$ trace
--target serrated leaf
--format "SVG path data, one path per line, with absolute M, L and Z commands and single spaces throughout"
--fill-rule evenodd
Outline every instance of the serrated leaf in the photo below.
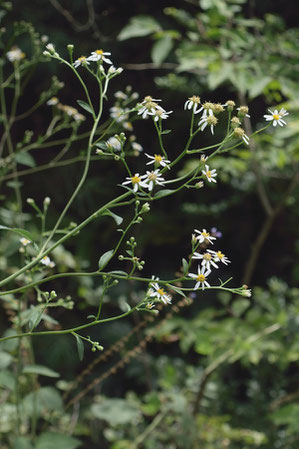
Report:
M 171 50 L 173 46 L 173 42 L 172 38 L 168 35 L 166 35 L 160 39 L 156 41 L 152 48 L 151 52 L 151 56 L 154 63 L 159 64 L 163 62 L 166 58 Z
M 34 158 L 32 157 L 30 153 L 23 151 L 15 154 L 15 159 L 17 163 L 30 167 L 35 167 L 36 165 Z
M 110 211 L 108 208 L 102 215 L 107 215 L 112 217 L 115 221 L 117 225 L 119 225 L 123 222 L 123 218 Z
M 81 361 L 83 360 L 84 352 L 84 345 L 82 339 L 76 335 L 75 334 L 76 341 L 78 352 L 79 360 Z
M 37 327 L 40 322 L 42 318 L 42 311 L 38 308 L 33 308 L 30 310 L 29 321 L 29 328 L 31 332 L 35 327 Z
M 98 262 L 98 269 L 100 270 L 108 263 L 111 258 L 113 254 L 114 250 L 110 250 L 106 252 L 105 252 L 101 257 Z
M 184 275 L 187 275 L 188 273 L 188 263 L 186 259 L 182 258 L 182 262 L 183 270 Z
M 94 112 L 90 105 L 87 103 L 81 100 L 77 100 L 77 103 L 85 110 L 93 115 L 94 113 Z
M 6 230 L 14 232 L 31 241 L 33 241 L 33 237 L 31 233 L 23 229 L 19 228 L 10 228 L 6 226 L 0 225 L 0 230 Z
M 172 194 L 176 191 L 175 190 L 165 189 L 163 190 L 161 190 L 157 192 L 154 196 L 154 198 L 161 198 Z
M 139 15 L 130 19 L 129 23 L 122 29 L 118 36 L 118 40 L 124 40 L 135 37 L 140 37 L 152 34 L 160 30 L 161 28 L 158 22 L 150 16 L 144 15 Z
M 28 365 L 23 368 L 23 373 L 26 374 L 35 374 L 44 376 L 49 377 L 55 378 L 60 377 L 60 374 L 53 370 L 41 365 Z

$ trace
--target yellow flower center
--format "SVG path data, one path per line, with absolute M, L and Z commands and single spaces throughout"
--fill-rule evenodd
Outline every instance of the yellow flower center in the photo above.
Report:
M 205 172 L 207 173 L 206 174 L 207 178 L 211 178 L 212 176 L 211 171 L 209 170 Z
M 217 251 L 217 253 L 216 254 L 219 259 L 221 259 L 225 256 L 224 255 L 221 251 Z
M 200 97 L 196 96 L 191 96 L 193 97 L 189 97 L 188 100 L 192 101 L 194 103 L 200 104 Z
M 207 232 L 202 232 L 202 236 L 206 238 L 210 237 L 210 234 Z M 210 173 L 209 171 L 208 173 Z
M 197 281 L 202 282 L 202 284 L 205 280 L 205 276 L 203 274 L 199 274 L 197 277 Z
M 160 164 L 163 158 L 161 155 L 159 155 L 155 154 L 154 156 L 155 162 L 159 163 Z
M 207 253 L 206 252 L 203 256 L 203 259 L 209 261 L 213 258 L 212 257 L 211 254 Z
M 99 55 L 103 55 L 104 52 L 101 48 L 100 50 L 96 50 L 95 53 Z
M 280 119 L 280 115 L 278 114 L 273 114 L 273 119 L 275 120 L 279 120 Z
M 86 57 L 84 56 L 82 56 L 78 58 L 78 61 L 82 62 L 86 60 Z
M 152 174 L 151 172 L 148 176 L 148 179 L 151 181 L 156 181 L 157 177 L 157 175 L 156 174 L 152 172 Z
M 165 293 L 164 289 L 160 288 L 156 291 L 162 296 L 166 294 Z
M 141 180 L 139 176 L 134 176 L 130 179 L 132 180 L 132 184 L 137 184 L 141 182 Z

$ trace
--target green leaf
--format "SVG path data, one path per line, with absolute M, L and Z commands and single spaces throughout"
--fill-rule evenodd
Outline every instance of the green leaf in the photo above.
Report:
M 35 449 L 74 449 L 78 448 L 81 444 L 79 440 L 70 436 L 56 433 L 52 432 L 45 432 L 39 436 L 36 442 Z
M 152 34 L 160 30 L 161 28 L 158 22 L 150 16 L 143 15 L 139 15 L 134 17 L 130 20 L 128 25 L 124 27 L 117 37 L 120 41 L 135 37 L 140 37 Z
M 79 358 L 80 362 L 81 361 L 83 360 L 84 352 L 84 345 L 82 339 L 77 335 L 75 335 L 77 346 Z
M 33 307 L 30 309 L 30 313 L 28 317 L 27 317 L 29 324 L 29 328 L 31 332 L 35 327 L 37 327 L 41 320 L 43 315 L 42 310 L 38 307 Z
M 182 290 L 172 285 L 167 285 L 170 289 L 174 291 L 180 295 L 184 297 L 186 297 L 186 296 Z
M 27 437 L 20 436 L 15 439 L 13 449 L 33 449 L 33 447 L 30 441 Z
M 31 392 L 26 395 L 21 404 L 24 415 L 29 416 L 39 416 L 49 412 L 50 411 L 54 411 L 59 414 L 63 412 L 63 405 L 61 396 L 59 392 L 53 387 L 43 387 Z
M 127 401 L 123 399 L 104 399 L 98 404 L 93 404 L 91 407 L 91 411 L 92 415 L 99 419 L 103 420 L 109 423 L 110 426 L 123 425 L 129 425 L 133 422 L 138 422 L 140 418 L 140 411 L 135 404 L 131 404 Z
M 271 82 L 272 78 L 269 76 L 264 76 L 266 77 L 259 78 L 252 84 L 249 90 L 249 96 L 251 100 L 261 94 L 270 82 Z
M 23 229 L 17 228 L 10 228 L 6 226 L 0 225 L 0 229 L 11 231 L 16 233 L 22 236 L 23 237 L 27 238 L 28 240 L 33 241 L 33 237 L 31 233 Z
M 77 100 L 77 103 L 85 110 L 93 115 L 94 113 L 94 112 L 90 105 L 87 103 L 81 100 Z
M 111 258 L 113 254 L 114 250 L 109 250 L 103 254 L 99 260 L 98 265 L 98 269 L 100 270 L 108 263 Z
M 182 257 L 182 261 L 183 271 L 184 275 L 187 275 L 188 273 L 188 269 L 189 269 L 187 260 L 183 258 Z
M 14 442 L 14 444 L 13 449 L 33 449 L 33 447 L 30 441 L 27 437 L 20 436 L 19 438 L 18 436 Z
M 123 218 L 110 211 L 108 208 L 102 215 L 107 215 L 112 217 L 115 221 L 117 225 L 119 225 L 123 222 Z
M 154 63 L 159 64 L 163 62 L 166 58 L 171 50 L 173 46 L 173 42 L 172 38 L 168 35 L 166 35 L 160 39 L 156 41 L 152 48 L 151 55 L 152 59 Z
M 175 191 L 176 190 L 165 189 L 163 190 L 161 190 L 157 192 L 154 196 L 154 198 L 162 198 L 169 195 L 173 194 Z
M 161 132 L 161 135 L 166 135 L 172 132 L 172 130 L 165 130 Z
M 36 165 L 34 158 L 33 158 L 29 152 L 22 151 L 24 152 L 15 153 L 15 159 L 17 163 L 30 167 L 35 167 Z
M 55 378 L 60 377 L 60 374 L 47 367 L 40 365 L 28 365 L 23 368 L 23 373 L 26 374 L 35 374 L 50 377 Z
M 112 270 L 114 271 L 110 271 L 109 273 L 114 274 L 116 274 L 124 276 L 128 276 L 128 273 L 124 271 L 120 270 Z

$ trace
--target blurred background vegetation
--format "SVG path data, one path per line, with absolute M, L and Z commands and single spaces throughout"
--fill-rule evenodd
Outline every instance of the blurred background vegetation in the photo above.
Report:
M 137 1 L 43 0 L 26 2 L 15 0 L 11 9 L 6 1 L 1 6 L 1 52 L 6 52 L 15 43 L 29 56 L 32 51 L 28 31 L 13 38 L 14 22 L 30 22 L 40 36 L 47 35 L 59 53 L 67 54 L 66 44 L 74 43 L 76 58 L 99 48 L 112 52 L 113 63 L 126 69 L 113 85 L 108 100 L 113 105 L 113 93 L 131 86 L 142 98 L 147 95 L 163 99 L 164 108 L 175 111 L 167 122 L 172 131 L 165 140 L 172 159 L 179 152 L 179 142 L 185 140 L 188 125 L 183 105 L 188 97 L 198 94 L 203 100 L 224 103 L 230 99 L 249 106 L 251 118 L 244 124 L 247 135 L 264 126 L 263 114 L 275 104 L 290 111 L 285 128 L 270 128 L 250 142 L 249 146 L 215 158 L 212 165 L 218 172 L 218 184 L 198 191 L 188 190 L 154 205 L 151 212 L 135 235 L 140 251 L 138 255 L 146 260 L 145 273 L 168 277 L 180 269 L 180 256 L 189 252 L 192 229 L 217 227 L 222 233 L 221 248 L 233 263 L 221 274 L 222 278 L 233 276 L 235 285 L 247 284 L 254 292 L 249 300 L 208 291 L 195 297 L 190 305 L 182 303 L 150 321 L 140 315 L 92 330 L 90 335 L 107 349 L 105 357 L 86 351 L 83 361 L 79 361 L 73 341 L 67 336 L 33 341 L 36 362 L 60 374 L 61 380 L 40 376 L 37 392 L 40 405 L 38 425 L 40 436 L 34 447 L 24 435 L 12 443 L 9 435 L 13 430 L 13 408 L 3 400 L 0 405 L 0 434 L 5 448 L 24 449 L 72 448 L 153 449 L 210 449 L 227 448 L 296 449 L 299 445 L 299 388 L 298 367 L 299 289 L 298 172 L 299 146 L 298 79 L 299 59 L 298 4 L 294 1 L 199 0 L 146 2 Z M 40 204 L 46 195 L 52 198 L 49 221 L 53 223 L 73 190 L 81 173 L 81 163 L 49 169 L 21 179 L 24 198 L 32 197 Z M 108 217 L 104 223 L 93 222 L 86 233 L 66 245 L 55 258 L 60 271 L 81 267 L 93 269 L 100 253 L 106 251 L 115 240 L 115 228 Z M 112 197 L 124 176 L 123 170 L 112 161 L 93 162 L 86 184 L 70 209 L 69 219 L 79 223 L 99 204 Z M 74 106 L 82 95 L 77 82 L 63 66 L 52 62 L 32 65 L 31 78 L 24 90 L 19 110 L 49 88 L 50 78 L 55 75 L 65 84 L 58 96 L 63 103 Z M 68 326 L 80 322 L 94 305 L 101 287 L 90 277 L 48 286 L 72 295 L 78 307 L 67 313 Z M 51 113 L 45 104 L 15 129 L 15 142 L 21 141 L 27 128 L 36 136 L 42 134 Z M 15 346 L 11 343 L 1 345 L 0 378 L 1 397 L 12 388 L 10 373 L 14 366 Z M 111 314 L 140 293 L 121 283 L 106 300 L 106 314 Z M 147 153 L 157 153 L 157 143 L 146 120 L 134 123 L 134 134 Z M 1 224 L 9 225 L 13 219 L 13 195 L 9 181 L 2 183 L 0 216 Z M 14 235 L 1 243 L 1 270 L 7 270 L 7 262 L 17 257 L 18 243 Z M 31 381 L 24 376 L 24 411 L 30 417 Z M 34 152 L 34 165 L 45 164 L 54 148 Z M 0 321 L 1 335 L 9 326 L 9 312 L 3 303 Z M 213 144 L 212 135 L 202 133 L 200 145 Z M 85 153 L 78 141 L 72 147 L 70 155 Z M 70 384 L 92 361 L 96 361 L 76 384 Z M 181 169 L 181 174 L 198 161 L 190 159 Z M 33 161 L 19 162 L 19 169 L 26 169 Z M 25 207 L 24 220 L 32 220 L 29 209 Z M 132 163 L 138 172 L 140 163 L 137 157 Z M 62 396 L 66 390 L 69 394 L 63 406 Z M 69 407 L 64 408 L 70 398 L 76 398 Z

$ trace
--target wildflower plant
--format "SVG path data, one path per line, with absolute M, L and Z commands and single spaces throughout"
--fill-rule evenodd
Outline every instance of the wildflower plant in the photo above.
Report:
M 77 100 L 83 114 L 76 107 L 62 104 L 55 92 L 63 85 L 56 81 L 50 95 L 43 98 L 48 107 L 53 108 L 53 118 L 44 136 L 36 143 L 25 140 L 15 151 L 10 142 L 11 129 L 16 107 L 15 103 L 9 119 L 4 107 L 5 91 L 9 82 L 4 80 L 2 70 L 2 113 L 5 135 L 2 141 L 1 153 L 4 158 L 12 158 L 19 154 L 27 154 L 57 132 L 57 127 L 72 128 L 71 141 L 79 138 L 78 129 L 82 122 L 88 120 L 91 125 L 82 175 L 73 193 L 66 203 L 52 229 L 46 228 L 46 215 L 51 200 L 46 196 L 42 210 L 33 199 L 29 198 L 27 202 L 36 212 L 41 221 L 41 233 L 39 238 L 20 226 L 1 226 L 1 233 L 11 231 L 20 235 L 20 251 L 24 264 L 0 280 L 1 298 L 9 298 L 13 295 L 21 301 L 28 293 L 36 295 L 36 304 L 31 306 L 31 324 L 19 325 L 15 335 L 2 336 L 1 341 L 28 336 L 70 334 L 79 342 L 88 340 L 81 334 L 87 328 L 124 317 L 138 310 L 154 312 L 153 305 L 161 301 L 165 306 L 177 295 L 187 296 L 192 290 L 214 289 L 225 290 L 248 297 L 248 289 L 227 286 L 230 279 L 216 283 L 211 271 L 220 269 L 219 263 L 226 265 L 231 261 L 219 250 L 206 249 L 217 239 L 205 229 L 195 229 L 191 241 L 191 253 L 182 259 L 182 275 L 176 278 L 153 281 L 159 273 L 153 273 L 153 277 L 147 278 L 138 275 L 146 263 L 135 256 L 136 241 L 132 236 L 127 242 L 126 256 L 122 254 L 123 244 L 134 226 L 142 224 L 144 214 L 149 212 L 152 204 L 183 189 L 196 189 L 208 183 L 217 183 L 217 173 L 213 166 L 213 158 L 218 154 L 227 152 L 245 143 L 256 134 L 248 137 L 241 127 L 244 117 L 248 116 L 248 108 L 243 106 L 237 107 L 234 102 L 229 100 L 223 105 L 201 100 L 196 94 L 192 96 L 183 104 L 189 129 L 189 135 L 186 144 L 169 153 L 163 137 L 170 131 L 164 129 L 164 123 L 174 111 L 165 111 L 162 100 L 153 98 L 149 95 L 136 105 L 137 95 L 128 88 L 126 92 L 117 91 L 115 95 L 116 103 L 110 109 L 110 122 L 100 131 L 108 88 L 113 79 L 122 73 L 122 68 L 114 68 L 110 53 L 100 49 L 92 51 L 90 56 L 73 57 L 74 45 L 68 45 L 68 59 L 61 56 L 56 50 L 53 44 L 49 43 L 43 53 L 43 57 L 66 65 L 77 79 L 85 96 L 85 101 Z M 43 284 L 56 279 L 75 275 L 102 278 L 103 290 L 94 315 L 88 317 L 88 321 L 73 328 L 50 330 L 43 328 L 46 310 L 50 304 L 49 299 L 40 304 L 40 297 L 48 297 L 48 293 L 42 290 Z M 114 219 L 120 236 L 114 248 L 100 255 L 97 269 L 91 272 L 57 272 L 54 253 L 56 249 L 88 227 L 90 223 L 107 215 Z M 114 159 L 115 163 L 123 165 L 123 180 L 119 183 L 120 194 L 95 210 L 81 223 L 62 228 L 70 207 L 75 201 L 86 180 L 93 157 Z M 127 312 L 102 320 L 103 296 L 121 280 L 145 284 L 146 295 L 136 304 L 130 305 Z M 142 151 L 141 145 L 125 135 L 133 128 L 131 119 L 148 119 L 157 137 L 157 152 L 152 155 L 146 152 L 140 156 L 144 162 L 144 173 L 135 172 L 131 156 L 135 154 L 133 144 L 139 145 L 138 154 Z M 220 143 L 204 148 L 194 148 L 196 137 L 210 127 L 212 134 L 219 120 L 225 120 L 227 132 Z M 6 59 L 13 64 L 13 72 L 10 78 L 15 80 L 16 99 L 18 94 L 21 64 L 26 64 L 26 54 L 14 47 L 6 53 Z M 197 166 L 181 177 L 176 176 L 176 167 L 190 155 L 199 155 Z M 132 208 L 132 218 L 126 226 L 122 227 L 123 217 L 114 213 L 114 209 L 123 208 Z M 2 181 L 9 179 L 11 169 L 17 180 L 18 173 L 14 164 L 2 167 Z M 266 120 L 281 124 L 282 117 L 287 114 L 285 110 L 276 111 L 270 116 L 266 115 Z M 92 92 L 85 81 L 86 74 L 95 79 L 98 86 L 98 97 Z M 115 270 L 114 266 L 117 261 L 130 261 L 132 266 L 129 272 Z M 22 211 L 22 193 L 17 185 L 15 191 L 20 215 Z M 54 162 L 58 162 L 68 151 L 68 142 Z M 114 134 L 110 132 L 117 125 L 120 129 L 120 134 Z M 146 169 L 153 163 L 153 171 Z M 194 119 L 200 113 L 199 121 Z M 51 307 L 55 299 L 53 294 Z M 197 267 L 192 267 L 197 261 Z M 237 115 L 232 117 L 234 111 Z
M 243 119 L 249 116 L 247 106 L 237 106 L 230 99 L 224 104 L 203 101 L 196 95 L 191 96 L 182 107 L 189 132 L 185 143 L 170 151 L 164 138 L 170 131 L 165 125 L 175 112 L 164 108 L 162 100 L 153 98 L 149 95 L 136 104 L 138 96 L 131 88 L 115 93 L 115 104 L 107 106 L 108 121 L 103 118 L 110 83 L 115 83 L 123 70 L 114 66 L 111 52 L 96 48 L 90 55 L 74 56 L 74 45 L 67 46 L 68 58 L 61 56 L 50 42 L 42 52 L 42 39 L 34 34 L 35 52 L 30 60 L 20 47 L 13 46 L 7 50 L 0 67 L 1 99 L 3 136 L 0 142 L 1 165 L 0 179 L 3 185 L 14 180 L 12 186 L 15 198 L 13 208 L 16 213 L 10 215 L 0 227 L 1 236 L 13 235 L 17 238 L 18 252 L 18 266 L 6 266 L 0 282 L 0 298 L 14 310 L 13 330 L 0 337 L 0 342 L 36 337 L 68 334 L 75 339 L 80 359 L 84 356 L 84 344 L 90 345 L 92 351 L 103 350 L 102 342 L 94 341 L 84 333 L 88 329 L 123 318 L 135 312 L 158 314 L 157 305 L 169 306 L 180 296 L 201 295 L 203 290 L 215 289 L 247 297 L 252 294 L 248 286 L 230 287 L 231 278 L 222 281 L 218 275 L 231 262 L 218 247 L 219 231 L 207 230 L 204 223 L 198 223 L 199 229 L 190 229 L 190 248 L 178 263 L 179 274 L 171 279 L 160 279 L 160 273 L 153 273 L 148 277 L 140 275 L 146 262 L 136 255 L 137 242 L 131 234 L 135 226 L 141 226 L 144 219 L 156 202 L 184 190 L 194 189 L 200 198 L 199 188 L 217 184 L 217 172 L 213 165 L 213 158 L 246 144 L 257 134 L 273 124 L 284 125 L 282 118 L 288 114 L 284 109 L 264 116 L 269 123 L 248 137 L 242 127 Z M 64 85 L 54 77 L 48 91 L 20 117 L 29 115 L 41 106 L 48 108 L 52 115 L 44 133 L 36 138 L 28 130 L 21 142 L 14 144 L 13 132 L 18 120 L 17 109 L 22 87 L 22 77 L 26 77 L 33 62 L 38 60 L 65 64 L 77 81 L 85 98 L 77 101 L 79 106 L 62 104 L 57 93 Z M 24 199 L 19 178 L 61 164 L 74 163 L 71 158 L 65 159 L 73 141 L 87 140 L 85 153 L 75 160 L 83 160 L 83 170 L 75 188 L 65 204 L 53 226 L 49 226 L 47 219 L 48 210 L 55 199 L 55 192 L 46 192 L 42 206 L 33 198 Z M 108 216 L 115 221 L 116 242 L 112 248 L 98 255 L 98 265 L 91 271 L 77 270 L 75 264 L 70 271 L 60 268 L 57 258 L 59 250 L 71 239 L 88 230 L 89 224 Z M 75 204 L 79 194 L 85 185 L 93 160 L 109 160 L 122 166 L 122 177 L 118 185 L 119 195 L 100 205 L 79 223 L 73 223 L 68 217 L 71 205 Z M 71 277 L 96 278 L 102 286 L 93 313 L 75 327 L 64 327 L 51 316 L 52 307 L 68 311 L 76 305 L 70 296 L 60 297 L 58 280 Z M 127 304 L 127 310 L 115 315 L 103 317 L 104 298 L 120 281 L 142 286 L 143 295 L 133 304 Z M 132 133 L 134 120 L 146 120 L 155 134 L 157 145 L 154 154 L 140 144 Z M 70 133 L 62 142 L 62 147 L 49 163 L 38 167 L 32 154 L 37 149 L 61 144 L 61 140 L 50 140 L 62 131 Z M 224 121 L 226 131 L 219 142 L 207 147 L 197 147 L 201 134 L 208 131 L 217 135 L 217 124 Z M 196 156 L 197 165 L 181 176 L 176 173 L 185 159 Z M 24 200 L 38 219 L 39 232 L 24 212 Z M 136 169 L 134 158 L 137 154 L 143 163 L 143 171 Z M 97 83 L 98 92 L 88 86 L 88 76 Z M 8 89 L 14 91 L 13 100 L 8 108 Z M 130 219 L 125 223 L 121 211 L 130 211 Z M 56 290 L 47 291 L 44 285 L 51 282 L 51 287 L 57 282 Z M 18 433 L 20 431 L 20 410 L 17 410 Z M 87 132 L 79 132 L 82 123 L 89 128 Z M 27 163 L 28 168 L 20 170 L 18 164 Z M 118 269 L 123 262 L 123 270 Z

